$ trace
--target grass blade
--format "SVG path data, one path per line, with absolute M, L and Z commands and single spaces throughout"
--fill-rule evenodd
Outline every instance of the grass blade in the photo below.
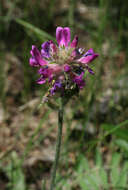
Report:
M 50 35 L 46 32 L 42 30 L 27 22 L 23 20 L 19 19 L 15 19 L 15 21 L 19 24 L 23 26 L 27 29 L 28 29 L 37 35 L 38 38 L 42 41 L 48 40 L 52 40 L 55 41 L 55 38 Z

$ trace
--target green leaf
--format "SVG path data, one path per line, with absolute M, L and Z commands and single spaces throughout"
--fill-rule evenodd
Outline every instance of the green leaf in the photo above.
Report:
M 109 185 L 108 184 L 108 179 L 107 172 L 103 167 L 99 169 L 99 174 L 101 181 L 102 188 L 103 187 L 107 189 Z
M 89 174 L 87 175 L 89 176 L 86 176 L 90 183 L 90 189 L 99 190 L 101 184 L 101 180 L 98 174 L 98 169 L 100 168 L 96 168 L 95 172 L 94 170 L 91 170 Z
M 28 29 L 37 35 L 38 38 L 42 41 L 48 40 L 52 40 L 55 41 L 55 38 L 50 35 L 46 32 L 40 29 L 25 21 L 20 19 L 15 19 L 15 21 L 19 24 L 23 26 L 27 29 Z
M 111 175 L 110 173 L 111 178 L 111 182 L 114 187 L 115 187 L 118 182 L 119 178 L 120 178 L 119 173 L 120 173 L 119 166 L 121 158 L 121 155 L 117 153 L 115 153 L 112 155 L 111 168 Z
M 116 153 L 112 154 L 111 164 L 106 167 L 109 169 L 109 174 L 107 169 L 106 171 L 103 164 L 102 154 L 97 150 L 96 153 L 95 159 L 95 164 L 91 170 L 91 168 L 89 163 L 87 159 L 82 155 L 81 155 L 78 163 L 77 166 L 75 181 L 75 184 L 78 184 L 81 188 L 81 190 L 96 190 L 103 189 L 107 190 L 111 187 L 113 187 L 113 189 L 119 189 L 126 188 L 128 185 L 128 161 L 123 160 L 123 164 L 121 166 L 121 157 L 122 159 L 121 153 Z
M 101 167 L 102 165 L 102 158 L 101 154 L 97 148 L 96 153 L 96 166 Z
M 120 173 L 120 178 L 118 184 L 118 186 L 122 188 L 126 188 L 128 186 L 127 181 L 128 183 L 128 162 L 127 160 L 124 164 L 122 169 Z
M 97 185 L 95 176 L 92 174 L 91 175 L 91 171 L 88 173 L 83 175 L 79 175 L 77 180 L 78 182 L 78 186 L 79 184 L 82 189 L 83 190 L 91 190 L 89 189 L 94 190 L 99 190 Z
M 107 174 L 103 166 L 103 163 L 102 156 L 98 149 L 96 151 L 96 167 L 100 168 L 98 170 L 97 176 L 98 174 L 100 181 L 99 187 L 100 185 L 100 188 L 102 184 L 102 188 L 103 187 L 107 188 L 108 187 L 108 183 Z
M 121 127 L 122 127 L 126 124 L 128 120 L 124 121 L 126 122 L 123 122 L 120 124 L 116 126 L 109 124 L 102 124 L 101 127 L 102 129 L 106 130 L 108 134 L 112 134 L 112 133 L 118 137 L 124 139 L 128 141 L 128 129 L 121 129 Z
M 82 189 L 83 190 L 91 190 L 89 189 L 99 190 L 99 188 L 104 187 L 108 187 L 107 179 L 107 175 L 106 172 L 102 166 L 102 157 L 99 151 L 97 149 L 96 156 L 96 166 L 92 169 L 91 169 L 87 160 L 84 156 L 81 155 L 80 161 L 79 162 L 77 170 L 78 172 L 77 176 L 78 174 L 77 180 Z
M 56 190 L 61 190 L 59 189 L 64 190 L 71 190 L 71 184 L 69 180 L 68 181 L 68 177 L 64 178 L 65 177 L 59 176 L 61 175 L 57 173 L 56 180 Z
M 120 147 L 125 151 L 128 152 L 128 142 L 122 139 L 117 139 L 116 141 L 115 139 L 115 144 L 116 144 Z
M 77 172 L 80 173 L 84 171 L 88 171 L 89 169 L 89 164 L 87 159 L 82 155 L 81 156 L 80 154 L 79 159 L 77 166 Z
M 24 174 L 21 167 L 20 163 L 20 159 L 17 156 L 16 152 L 12 152 L 12 160 L 11 164 L 6 167 L 5 170 L 6 171 L 8 176 L 10 180 L 10 184 L 9 185 L 11 188 L 11 190 L 26 190 L 25 179 Z

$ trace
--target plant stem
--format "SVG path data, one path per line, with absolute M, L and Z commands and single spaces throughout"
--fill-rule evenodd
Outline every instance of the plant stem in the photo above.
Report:
M 57 138 L 56 147 L 55 160 L 53 165 L 51 177 L 51 181 L 50 190 L 53 190 L 55 185 L 55 181 L 57 168 L 59 160 L 60 152 L 61 144 L 62 134 L 63 118 L 63 99 L 61 98 L 60 102 L 60 106 L 58 112 L 58 131 Z

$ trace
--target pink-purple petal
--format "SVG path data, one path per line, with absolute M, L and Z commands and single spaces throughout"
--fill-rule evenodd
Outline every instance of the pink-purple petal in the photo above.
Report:
M 80 73 L 82 74 L 76 76 L 73 78 L 73 82 L 75 82 L 78 86 L 81 90 L 85 85 L 85 82 L 83 78 L 84 74 L 84 72 Z
M 99 56 L 99 54 L 95 53 L 94 52 L 92 48 L 90 49 L 79 59 L 76 61 L 83 63 L 83 64 L 87 64 L 94 60 L 95 58 Z
M 36 46 L 32 45 L 32 50 L 30 52 L 32 56 L 33 60 L 33 62 L 34 60 L 36 64 L 34 66 L 36 65 L 37 67 L 37 65 L 42 66 L 48 64 L 46 63 L 48 62 L 43 59 L 42 58 L 40 53 Z M 30 65 L 32 65 L 32 60 L 29 61 L 31 61 Z
M 69 72 L 71 69 L 71 67 L 67 64 L 65 64 L 64 69 L 65 72 Z
M 61 27 L 57 27 L 56 32 L 56 39 L 58 43 L 58 45 L 60 45 L 62 38 L 63 33 L 62 35 L 63 32 L 63 28 Z
M 61 27 L 57 27 L 56 32 L 56 38 L 59 46 L 63 46 L 67 47 L 70 42 L 71 36 L 70 28 L 68 27 L 61 28 L 63 27 Z
M 52 42 L 54 41 L 50 40 L 50 52 L 53 57 L 57 52 L 57 46 Z
M 83 56 L 86 56 L 94 54 L 94 50 L 92 48 L 88 50 Z
M 76 48 L 78 43 L 78 36 L 76 35 L 70 45 L 71 48 Z
M 36 67 L 40 66 L 39 65 L 35 59 L 36 58 L 31 57 L 29 60 L 30 67 L 31 66 Z
M 70 42 L 71 38 L 71 34 L 70 29 L 69 27 L 64 27 L 63 31 L 63 35 L 62 46 L 63 44 L 66 48 Z
M 90 74 L 94 75 L 94 71 L 89 67 L 88 66 L 87 64 L 85 67 Z
M 61 82 L 60 81 L 56 81 L 53 85 L 53 86 L 50 90 L 51 95 L 54 95 L 56 91 L 60 89 L 62 86 Z
M 46 42 L 45 42 L 40 46 L 42 47 L 41 52 L 42 57 L 47 58 L 51 57 L 50 56 L 50 42 L 48 41 Z
M 42 77 L 38 79 L 37 82 L 39 84 L 43 84 L 47 81 Z

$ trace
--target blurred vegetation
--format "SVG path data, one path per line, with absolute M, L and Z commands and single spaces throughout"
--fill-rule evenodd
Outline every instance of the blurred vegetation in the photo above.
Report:
M 40 47 L 42 42 L 50 39 L 55 40 L 55 31 L 57 26 L 69 26 L 72 30 L 72 36 L 77 33 L 79 37 L 79 46 L 87 49 L 92 48 L 100 54 L 99 58 L 91 64 L 95 71 L 95 75 L 87 77 L 86 88 L 80 93 L 79 98 L 73 97 L 65 109 L 64 127 L 60 166 L 56 182 L 57 184 L 57 189 L 70 190 L 116 190 L 127 189 L 128 185 L 128 81 L 128 1 L 116 0 L 79 0 L 42 0 L 38 1 L 34 0 L 1 0 L 0 5 L 0 110 L 0 190 L 43 190 L 44 186 L 48 189 L 50 175 L 50 171 L 54 158 L 54 146 L 56 138 L 57 115 L 56 110 L 52 110 L 46 105 L 39 106 L 43 95 L 46 91 L 46 87 L 36 84 L 37 75 L 34 69 L 29 66 L 30 48 L 34 44 Z

